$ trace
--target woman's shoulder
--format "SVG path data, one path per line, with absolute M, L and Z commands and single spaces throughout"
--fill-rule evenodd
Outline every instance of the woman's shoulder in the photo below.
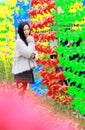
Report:
M 16 43 L 22 43 L 24 41 L 22 39 L 18 38 L 16 39 Z
M 17 39 L 16 40 L 16 47 L 24 47 L 24 45 L 25 45 L 23 40 L 19 38 Z

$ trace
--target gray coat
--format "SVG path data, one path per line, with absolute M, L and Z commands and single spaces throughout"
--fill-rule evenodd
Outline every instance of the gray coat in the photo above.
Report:
M 26 39 L 28 43 L 28 47 L 24 42 L 24 41 L 19 38 L 16 40 L 15 49 L 14 60 L 13 61 L 12 72 L 13 74 L 17 74 L 31 69 L 36 67 L 36 59 L 38 59 L 38 54 L 36 50 L 35 49 L 35 45 L 34 38 L 31 36 L 30 36 Z M 31 59 L 31 54 L 34 53 L 35 53 L 35 59 Z

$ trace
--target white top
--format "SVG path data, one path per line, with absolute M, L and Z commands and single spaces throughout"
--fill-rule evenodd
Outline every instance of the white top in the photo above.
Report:
M 24 43 L 24 41 L 19 38 L 16 40 L 15 49 L 14 59 L 12 68 L 12 72 L 13 74 L 17 74 L 31 69 L 36 67 L 37 66 L 36 63 L 36 59 L 38 59 L 38 54 L 36 50 L 35 49 L 35 45 L 34 38 L 31 36 L 30 36 L 25 40 L 27 40 L 28 46 Z M 35 53 L 35 59 L 31 59 L 31 54 L 34 53 Z

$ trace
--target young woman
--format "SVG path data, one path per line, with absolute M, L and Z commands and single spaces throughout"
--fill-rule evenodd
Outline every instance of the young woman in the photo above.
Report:
M 38 58 L 38 54 L 36 50 L 35 49 L 35 44 L 34 39 L 31 35 L 30 28 L 29 24 L 27 22 L 24 22 L 20 23 L 20 24 L 18 28 L 18 31 L 19 37 L 16 41 L 15 49 L 14 60 L 12 70 L 13 75 L 14 73 L 14 79 L 17 84 L 17 87 L 21 87 L 22 91 L 23 93 L 25 89 L 26 90 L 28 82 L 29 83 L 34 83 L 34 79 L 33 70 L 36 66 L 36 59 Z

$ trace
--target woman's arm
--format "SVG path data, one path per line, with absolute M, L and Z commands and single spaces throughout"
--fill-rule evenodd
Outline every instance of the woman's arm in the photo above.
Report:
M 32 51 L 31 59 L 32 58 L 33 60 L 37 60 L 38 58 L 38 53 L 35 48 L 35 44 L 34 37 L 30 36 L 28 36 L 26 40 L 27 40 L 29 48 L 30 47 Z

